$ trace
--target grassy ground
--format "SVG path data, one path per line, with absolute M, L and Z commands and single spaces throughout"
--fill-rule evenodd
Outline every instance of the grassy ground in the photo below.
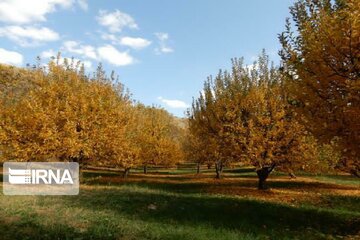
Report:
M 227 170 L 224 179 L 214 180 L 212 170 L 196 175 L 186 170 L 161 170 L 145 175 L 136 170 L 127 180 L 122 179 L 118 173 L 99 171 L 88 171 L 84 174 L 85 184 L 81 186 L 80 196 L 8 196 L 0 195 L 0 239 L 360 239 L 360 180 L 348 176 L 303 176 L 293 180 L 280 174 L 271 175 L 268 183 L 272 190 L 260 191 L 256 189 L 256 176 L 252 170 Z

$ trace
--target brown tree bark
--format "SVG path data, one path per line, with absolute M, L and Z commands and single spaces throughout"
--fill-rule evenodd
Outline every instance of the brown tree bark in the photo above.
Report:
M 266 190 L 267 188 L 265 184 L 266 180 L 271 172 L 275 167 L 275 164 L 270 165 L 272 166 L 266 166 L 261 168 L 256 171 L 258 176 L 259 181 L 258 184 L 258 189 L 261 190 Z
M 355 168 L 350 170 L 350 174 L 356 177 L 360 178 L 360 169 L 359 168 Z
M 223 166 L 222 161 L 218 161 L 215 165 L 216 175 L 216 179 L 221 179 L 222 176 L 221 176 L 223 168 Z
M 124 169 L 123 178 L 127 178 L 130 171 L 130 168 L 126 168 Z
M 295 179 L 296 177 L 296 176 L 293 172 L 289 172 L 289 174 L 290 178 Z
M 197 163 L 197 174 L 201 173 L 200 172 L 200 163 Z

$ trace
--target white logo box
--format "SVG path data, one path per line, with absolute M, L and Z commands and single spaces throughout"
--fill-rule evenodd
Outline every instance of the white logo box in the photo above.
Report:
M 3 193 L 6 195 L 77 195 L 79 192 L 79 167 L 78 163 L 72 162 L 5 162 L 3 165 Z

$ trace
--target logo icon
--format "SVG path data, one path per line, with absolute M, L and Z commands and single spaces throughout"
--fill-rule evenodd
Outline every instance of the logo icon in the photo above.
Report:
M 9 182 L 12 184 L 30 184 L 31 182 L 31 171 L 27 169 L 10 169 L 9 167 Z
M 54 170 L 56 171 L 49 169 L 13 169 L 9 168 L 9 183 L 14 184 L 41 184 L 41 180 L 44 184 L 51 184 L 54 182 L 57 184 L 72 184 L 74 183 L 70 173 L 68 169 L 65 169 L 62 174 L 60 169 Z
M 5 162 L 3 166 L 3 191 L 5 195 L 76 195 L 79 191 L 79 167 L 78 163 L 70 162 L 66 163 L 62 162 Z

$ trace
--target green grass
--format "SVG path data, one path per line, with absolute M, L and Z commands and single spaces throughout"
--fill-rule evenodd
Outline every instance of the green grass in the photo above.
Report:
M 354 176 L 346 175 L 322 175 L 320 176 L 316 176 L 315 178 L 321 181 L 335 183 L 339 184 L 354 185 L 360 188 L 360 183 L 359 179 L 352 177 Z
M 8 196 L 0 195 L 0 239 L 339 239 L 347 236 L 355 239 L 360 231 L 360 196 L 351 196 L 331 194 L 322 194 L 317 202 L 305 201 L 300 204 L 291 204 L 280 201 L 276 202 L 260 199 L 255 196 L 244 196 L 224 194 L 213 194 L 203 190 L 210 185 L 217 185 L 222 182 L 191 182 L 192 175 L 184 176 L 184 171 L 174 171 L 168 175 L 165 170 L 160 174 L 164 181 L 159 183 L 152 177 L 136 176 L 126 181 L 115 182 L 107 184 L 95 180 L 100 176 L 116 179 L 120 177 L 118 173 L 102 172 L 86 172 L 87 185 L 82 186 L 79 196 Z M 273 188 L 292 192 L 305 184 L 310 189 L 336 187 L 340 189 L 354 188 L 354 184 L 346 181 L 336 182 L 340 185 L 330 185 L 333 181 L 325 178 L 320 181 L 308 183 L 302 183 L 290 181 L 280 182 L 274 181 L 269 182 Z M 222 188 L 230 188 L 238 185 L 245 189 L 252 188 L 256 179 L 245 171 L 230 173 L 233 178 L 237 173 L 240 180 L 236 182 L 223 182 Z M 276 192 L 264 192 L 264 194 L 273 196 Z M 254 181 L 249 184 L 244 182 L 248 178 Z M 144 179 L 140 181 L 133 181 L 138 178 Z M 360 180 L 354 179 L 350 181 L 355 182 Z M 241 178 L 242 174 L 246 177 Z

